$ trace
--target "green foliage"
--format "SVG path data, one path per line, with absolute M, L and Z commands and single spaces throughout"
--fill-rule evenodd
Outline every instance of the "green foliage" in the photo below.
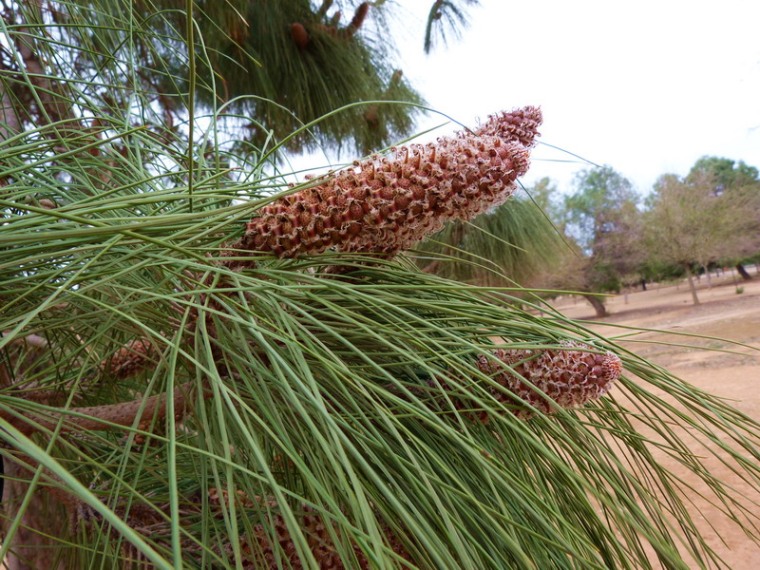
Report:
M 441 276 L 481 285 L 512 286 L 517 283 L 526 284 L 558 260 L 566 247 L 562 237 L 539 207 L 526 198 L 512 198 L 506 203 L 468 223 L 460 222 L 450 224 L 422 245 L 420 260 L 421 265 Z
M 669 281 L 680 280 L 685 277 L 685 271 L 683 266 L 672 263 L 667 263 L 660 260 L 648 257 L 645 263 L 642 267 L 642 276 L 648 281 Z
M 446 43 L 447 39 L 447 34 L 453 34 L 457 35 L 460 29 L 467 24 L 468 21 L 465 6 L 474 6 L 479 4 L 479 0 L 435 0 L 432 5 L 427 20 L 424 41 L 424 49 L 426 53 L 431 52 L 435 44 L 439 40 Z
M 760 182 L 760 174 L 757 168 L 746 164 L 742 161 L 737 162 L 730 159 L 711 156 L 704 156 L 698 160 L 692 167 L 686 178 L 687 182 L 699 180 L 700 176 L 708 175 L 713 177 L 717 186 L 724 189 L 738 188 Z
M 638 208 L 638 198 L 629 181 L 609 166 L 581 171 L 575 178 L 575 192 L 565 196 L 561 203 L 556 197 L 556 188 L 552 188 L 548 179 L 539 181 L 530 192 L 540 203 L 545 205 L 567 237 L 578 245 L 574 248 L 564 248 L 564 258 L 550 274 L 545 275 L 543 282 L 549 286 L 588 292 L 618 292 L 625 281 L 638 280 L 644 265 L 644 251 L 641 245 L 641 214 Z M 596 311 L 603 311 L 603 305 L 600 299 L 595 305 Z
M 736 191 L 716 191 L 717 181 L 712 174 L 703 171 L 698 175 L 693 173 L 683 180 L 673 175 L 666 175 L 660 178 L 651 197 L 645 219 L 647 244 L 652 258 L 667 263 L 678 264 L 685 267 L 694 262 L 705 268 L 711 261 L 740 257 L 747 244 L 745 237 L 752 243 L 755 237 L 751 231 L 756 224 L 756 211 L 749 207 L 747 194 Z
M 575 192 L 565 198 L 565 208 L 568 232 L 575 238 L 584 250 L 592 252 L 603 236 L 617 231 L 615 214 L 627 204 L 636 204 L 638 198 L 629 181 L 609 166 L 580 171 L 575 178 Z
M 741 161 L 737 163 L 729 159 L 713 157 L 701 157 L 684 180 L 688 183 L 699 183 L 700 179 L 710 179 L 716 194 L 725 194 L 725 200 L 734 203 L 733 210 L 737 217 L 729 222 L 733 231 L 728 241 L 730 246 L 723 255 L 723 261 L 734 262 L 760 251 L 760 175 L 758 169 Z
M 353 6 L 343 2 L 330 9 L 327 1 L 317 12 L 309 0 L 265 1 L 236 0 L 198 2 L 193 14 L 193 24 L 197 29 L 196 55 L 198 63 L 194 80 L 199 102 L 211 108 L 225 106 L 225 112 L 240 117 L 246 133 L 245 138 L 259 148 L 271 137 L 284 142 L 286 148 L 293 151 L 312 150 L 321 146 L 347 150 L 352 153 L 367 154 L 380 149 L 410 134 L 422 100 L 394 64 L 394 55 L 381 9 L 367 2 Z M 173 63 L 173 76 L 183 76 L 186 68 L 184 0 L 144 1 L 146 8 L 156 5 L 166 9 L 160 18 L 153 18 L 167 39 L 165 56 Z M 317 121 L 308 132 L 297 132 L 301 126 Z M 366 102 L 338 113 L 332 113 L 337 109 L 360 102 Z
M 687 275 L 695 304 L 699 302 L 692 278 L 693 264 L 699 270 L 715 262 L 739 259 L 760 245 L 755 231 L 760 223 L 756 192 L 748 192 L 743 189 L 725 189 L 719 183 L 715 173 L 702 169 L 694 169 L 683 181 L 674 175 L 664 175 L 657 182 L 645 216 L 645 241 L 651 258 L 665 264 L 681 265 Z
M 621 279 L 619 274 L 611 264 L 602 262 L 592 263 L 587 270 L 587 274 L 586 278 L 592 291 L 597 292 L 619 293 L 622 285 Z
M 0 23 L 17 57 L 0 71 L 0 93 L 7 116 L 0 146 L 0 449 L 6 471 L 1 558 L 44 568 L 128 567 L 140 561 L 157 568 L 241 568 L 262 540 L 272 543 L 272 565 L 318 567 L 325 550 L 309 548 L 309 514 L 333 543 L 332 563 L 355 569 L 362 557 L 374 567 L 467 568 L 634 568 L 658 563 L 667 569 L 719 564 L 690 509 L 693 492 L 653 452 L 658 450 L 704 483 L 707 497 L 724 508 L 738 531 L 757 539 L 757 506 L 708 471 L 691 446 L 720 458 L 721 469 L 758 485 L 760 425 L 727 405 L 557 313 L 519 307 L 504 288 L 468 285 L 419 271 L 404 259 L 367 264 L 366 257 L 334 254 L 285 261 L 258 254 L 246 268 L 230 269 L 230 247 L 257 210 L 283 188 L 264 147 L 240 157 L 220 138 L 214 102 L 206 131 L 198 130 L 189 92 L 176 96 L 173 115 L 186 123 L 164 124 L 156 86 L 183 84 L 163 57 L 176 38 L 157 33 L 150 5 L 105 1 L 34 15 L 35 6 L 23 4 Z M 584 408 L 521 420 L 510 412 L 526 403 L 494 398 L 495 382 L 475 364 L 499 343 L 515 348 L 555 348 L 567 338 L 620 354 L 627 372 L 611 396 Z M 108 363 L 135 339 L 148 339 L 157 350 L 133 374 L 121 376 Z M 99 420 L 98 409 L 129 404 L 133 412 L 83 429 L 83 419 Z M 167 407 L 143 418 L 135 409 L 164 394 Z M 470 411 L 488 414 L 488 425 L 472 421 Z M 458 410 L 441 381 L 468 407 Z M 152 66 L 136 52 L 151 46 Z M 401 544 L 409 559 L 401 558 L 393 544 Z M 36 63 L 45 73 L 28 73 Z
M 548 177 L 543 177 L 537 181 L 530 187 L 525 189 L 530 199 L 558 229 L 562 231 L 567 220 L 564 214 L 564 205 L 555 182 Z

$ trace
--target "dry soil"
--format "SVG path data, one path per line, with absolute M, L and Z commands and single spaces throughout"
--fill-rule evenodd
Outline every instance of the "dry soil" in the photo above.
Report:
M 606 302 L 610 315 L 597 320 L 590 305 L 580 297 L 565 297 L 557 300 L 555 306 L 567 316 L 588 320 L 591 328 L 607 336 L 630 335 L 632 331 L 621 327 L 653 329 L 638 333 L 619 343 L 666 368 L 680 378 L 713 394 L 730 400 L 733 406 L 756 421 L 760 421 L 760 274 L 752 268 L 753 281 L 741 282 L 730 272 L 712 278 L 710 285 L 703 276 L 698 285 L 699 305 L 694 305 L 687 284 L 651 285 L 648 291 L 639 291 L 607 298 Z M 701 512 L 694 515 L 712 548 L 721 555 L 730 570 L 760 570 L 760 545 L 742 534 L 717 507 L 692 494 Z M 746 506 L 760 517 L 760 489 L 755 485 L 743 481 L 704 450 L 694 450 L 719 479 L 735 487 L 747 499 Z M 674 461 L 661 453 L 661 463 L 680 475 L 684 485 L 693 485 L 699 490 L 699 482 Z

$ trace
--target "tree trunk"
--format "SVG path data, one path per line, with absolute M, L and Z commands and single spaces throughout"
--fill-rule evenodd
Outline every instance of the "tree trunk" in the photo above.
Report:
M 746 268 L 740 263 L 736 264 L 736 268 L 741 277 L 746 281 L 752 280 L 753 279 L 751 275 L 747 272 Z
M 696 287 L 694 281 L 694 277 L 691 270 L 687 265 L 685 268 L 690 289 L 693 301 L 693 304 L 697 305 L 700 304 L 697 294 Z
M 54 123 L 70 119 L 74 124 L 76 121 L 71 102 L 61 95 L 62 90 L 60 84 L 51 79 L 42 62 L 42 58 L 35 50 L 35 45 L 33 39 L 34 33 L 25 28 L 20 28 L 15 40 L 17 50 L 23 61 L 27 77 L 34 91 L 34 97 L 38 98 L 42 106 L 37 110 L 40 115 L 38 119 L 41 124 Z M 68 129 L 73 126 L 67 124 Z
M 605 306 L 602 300 L 598 296 L 591 294 L 581 294 L 594 308 L 596 313 L 596 317 L 604 317 L 608 314 Z
M 61 558 L 61 543 L 49 537 L 58 536 L 65 540 L 70 519 L 62 508 L 60 504 L 38 488 L 23 515 L 21 524 L 11 540 L 11 547 L 3 563 L 6 570 L 64 570 L 66 566 Z M 3 524 L 3 534 L 7 533 L 9 522 L 15 518 L 17 511 L 27 492 L 29 486 L 23 481 L 29 478 L 30 473 L 13 462 L 6 459 L 4 463 L 6 477 L 2 496 Z
M 11 96 L 6 85 L 0 83 L 0 143 L 21 131 L 21 127 L 20 119 L 17 114 L 16 109 Z

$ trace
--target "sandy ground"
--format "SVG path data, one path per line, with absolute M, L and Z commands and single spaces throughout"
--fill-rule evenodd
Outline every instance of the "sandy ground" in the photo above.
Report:
M 610 313 L 608 317 L 596 321 L 592 307 L 581 298 L 567 297 L 558 299 L 554 305 L 568 316 L 588 320 L 591 328 L 609 337 L 618 337 L 621 344 L 667 369 L 679 377 L 710 393 L 730 400 L 733 406 L 756 421 L 760 421 L 760 275 L 752 268 L 753 281 L 737 283 L 744 291 L 738 294 L 734 278 L 730 273 L 712 279 L 712 288 L 702 277 L 698 292 L 701 305 L 693 305 L 687 283 L 665 286 L 652 285 L 647 292 L 640 291 L 608 298 L 606 303 Z M 729 570 L 755 570 L 760 568 L 760 545 L 743 535 L 716 506 L 699 499 L 695 493 L 695 504 L 702 510 L 694 515 L 710 545 L 723 558 Z M 703 451 L 694 450 L 702 457 L 702 461 L 720 480 L 733 486 L 747 499 L 747 508 L 760 516 L 760 506 L 751 502 L 760 503 L 760 488 L 741 480 L 719 461 Z M 695 477 L 689 475 L 674 461 L 660 453 L 663 465 L 680 475 L 684 484 L 699 487 Z M 636 327 L 659 330 L 640 332 L 623 340 L 623 335 L 630 335 L 632 331 L 620 327 Z M 718 338 L 687 337 L 675 333 L 687 333 Z M 724 544 L 711 529 L 711 525 L 724 537 Z

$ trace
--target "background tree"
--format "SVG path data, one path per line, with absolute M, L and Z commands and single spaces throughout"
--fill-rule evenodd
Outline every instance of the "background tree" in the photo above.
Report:
M 149 14 L 140 30 L 129 40 L 136 44 L 133 55 L 141 59 L 141 72 L 129 81 L 142 83 L 166 127 L 177 128 L 188 119 L 184 114 L 186 97 L 179 94 L 191 92 L 193 101 L 208 109 L 223 108 L 216 126 L 233 129 L 232 138 L 255 146 L 239 145 L 238 152 L 251 148 L 265 148 L 274 139 L 291 151 L 313 150 L 321 145 L 367 155 L 411 134 L 422 100 L 395 64 L 394 42 L 388 40 L 387 23 L 397 5 L 384 2 L 353 2 L 325 0 L 318 8 L 308 0 L 196 2 L 192 11 L 192 26 L 188 26 L 184 0 L 142 0 L 134 5 L 137 13 Z M 3 18 L 6 26 L 23 28 L 38 19 L 61 25 L 48 31 L 59 43 L 56 53 L 44 53 L 49 48 L 30 37 L 15 36 L 15 43 L 6 47 L 0 58 L 0 68 L 11 74 L 28 73 L 36 89 L 34 97 L 21 81 L 16 84 L 18 91 L 3 90 L 1 111 L 8 116 L 8 126 L 31 118 L 36 125 L 40 118 L 27 115 L 43 113 L 50 122 L 79 115 L 62 97 L 64 85 L 46 78 L 44 62 L 52 62 L 82 77 L 97 77 L 104 61 L 107 69 L 125 48 L 121 42 L 109 46 L 97 33 L 64 26 L 72 11 L 81 10 L 81 14 L 102 9 L 101 2 L 81 3 L 75 10 L 58 3 L 29 3 L 21 8 L 14 2 L 3 2 Z M 467 7 L 478 3 L 471 0 L 460 2 L 432 2 L 425 38 L 425 50 L 431 50 L 435 38 L 443 38 L 465 24 Z M 185 42 L 188 32 L 195 38 L 194 49 L 200 57 L 189 57 Z M 99 103 L 118 109 L 124 102 L 106 100 Z M 80 49 L 90 50 L 92 57 L 82 58 Z M 310 124 L 309 130 L 299 130 L 304 124 Z M 334 110 L 351 105 L 337 114 Z
M 702 176 L 707 175 L 712 176 L 716 184 L 716 190 L 724 190 L 743 187 L 757 184 L 760 174 L 757 168 L 746 164 L 742 161 L 737 162 L 731 159 L 712 156 L 703 156 L 693 165 L 686 177 L 686 182 L 699 181 Z
M 555 182 L 550 177 L 543 177 L 530 186 L 525 189 L 530 199 L 546 216 L 550 221 L 563 231 L 566 221 L 564 217 L 563 199 L 560 194 Z
M 419 261 L 424 270 L 446 277 L 479 285 L 500 286 L 529 285 L 550 266 L 560 259 L 566 246 L 561 235 L 538 206 L 524 196 L 515 198 L 470 222 L 456 222 L 449 224 L 440 232 L 433 236 L 422 245 Z
M 164 57 L 166 36 L 150 23 L 161 11 L 106 0 L 84 4 L 5 4 L 24 19 L 4 21 L 2 88 L 13 108 L 0 143 L 0 451 L 5 469 L 0 557 L 12 568 L 222 567 L 625 568 L 650 565 L 653 553 L 665 568 L 687 567 L 686 558 L 719 564 L 689 513 L 690 492 L 650 451 L 653 445 L 692 472 L 727 510 L 740 531 L 753 532 L 758 516 L 736 492 L 716 479 L 681 439 L 681 432 L 720 455 L 721 467 L 757 484 L 760 426 L 727 405 L 558 314 L 541 317 L 504 302 L 505 290 L 468 285 L 421 272 L 397 254 L 447 219 L 467 218 L 513 187 L 515 173 L 526 170 L 528 148 L 499 132 L 464 133 L 430 147 L 406 148 L 283 192 L 267 161 L 268 148 L 238 156 L 217 134 L 219 107 L 211 107 L 207 126 L 198 121 L 190 92 L 174 91 L 176 124 L 169 125 L 152 78 L 166 73 L 165 85 L 184 84 Z M 624 403 L 633 402 L 655 435 L 638 434 Z M 154 45 L 150 65 L 140 51 Z M 673 394 L 672 408 L 659 394 Z
M 711 179 L 714 186 L 714 193 L 719 195 L 728 192 L 734 195 L 733 199 L 744 204 L 747 209 L 736 213 L 739 215 L 734 224 L 735 230 L 730 238 L 732 258 L 736 262 L 736 268 L 743 279 L 748 280 L 752 278 L 741 262 L 742 257 L 756 255 L 760 250 L 760 174 L 757 168 L 746 164 L 742 161 L 737 162 L 730 159 L 711 156 L 699 158 L 686 177 L 686 183 L 698 183 L 706 179 Z
M 582 257 L 578 260 L 569 260 L 562 266 L 564 270 L 555 274 L 553 284 L 565 288 L 571 287 L 591 294 L 583 295 L 593 306 L 598 316 L 604 316 L 606 312 L 602 299 L 590 293 L 619 291 L 624 278 L 629 277 L 637 272 L 643 260 L 642 250 L 640 246 L 640 216 L 637 206 L 638 198 L 629 181 L 608 166 L 581 171 L 575 178 L 575 192 L 564 199 L 563 221 L 566 233 L 577 242 L 579 249 L 574 255 Z
M 580 171 L 574 180 L 575 191 L 565 198 L 566 231 L 574 237 L 580 246 L 591 254 L 599 243 L 615 231 L 620 217 L 619 212 L 631 204 L 635 205 L 639 200 L 629 181 L 609 166 Z
M 320 146 L 349 149 L 352 153 L 367 154 L 411 133 L 414 119 L 420 108 L 407 104 L 380 104 L 381 101 L 400 101 L 415 104 L 423 102 L 394 64 L 393 42 L 387 37 L 386 4 L 324 1 L 318 9 L 310 0 L 264 1 L 237 0 L 222 2 L 199 2 L 193 14 L 193 22 L 203 43 L 196 42 L 196 50 L 203 50 L 207 57 L 199 58 L 194 78 L 198 101 L 208 107 L 224 105 L 226 114 L 245 119 L 245 137 L 260 149 L 272 135 L 291 151 L 312 150 Z M 167 38 L 168 60 L 176 67 L 172 77 L 180 76 L 187 61 L 183 43 L 187 24 L 184 13 L 185 0 L 166 0 L 157 4 L 168 9 L 156 21 Z M 335 109 L 362 102 L 367 102 L 335 113 Z M 305 123 L 313 123 L 307 131 L 297 132 Z
M 646 215 L 646 238 L 651 258 L 656 260 L 679 265 L 686 272 L 694 304 L 699 303 L 693 276 L 693 266 L 706 269 L 710 262 L 728 258 L 736 258 L 743 247 L 741 237 L 752 223 L 751 217 L 747 216 L 747 206 L 744 193 L 735 192 L 716 192 L 716 179 L 710 172 L 701 171 L 690 175 L 683 180 L 675 175 L 663 175 L 656 184 L 650 203 L 650 208 Z

